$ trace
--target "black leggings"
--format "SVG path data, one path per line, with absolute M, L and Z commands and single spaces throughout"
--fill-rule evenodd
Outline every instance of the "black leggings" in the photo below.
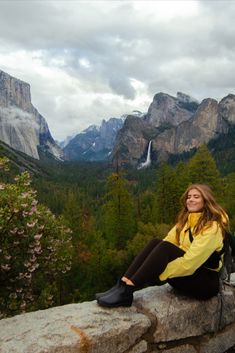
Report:
M 142 287 L 147 284 L 152 284 L 157 283 L 158 276 L 164 271 L 168 263 L 179 257 L 183 256 L 185 252 L 180 248 L 169 242 L 156 239 L 152 239 L 145 247 L 134 260 L 124 275 L 126 277 L 132 281 L 137 287 Z M 173 278 L 166 280 L 170 285 L 176 289 L 189 296 L 192 296 L 198 299 L 208 299 L 215 295 L 219 292 L 219 277 L 218 272 L 209 270 L 205 268 L 201 267 L 195 271 L 193 275 Z

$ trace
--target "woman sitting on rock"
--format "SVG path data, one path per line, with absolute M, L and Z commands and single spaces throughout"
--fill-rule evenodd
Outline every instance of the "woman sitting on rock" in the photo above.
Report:
M 147 284 L 157 282 L 163 282 L 167 281 L 170 285 L 183 293 L 198 299 L 208 299 L 215 295 L 219 292 L 219 271 L 222 265 L 221 257 L 223 252 L 223 241 L 226 229 L 228 228 L 228 217 L 224 210 L 216 201 L 211 190 L 207 185 L 201 184 L 193 184 L 186 191 L 182 197 L 183 207 L 178 216 L 177 223 L 169 232 L 163 240 L 155 239 L 150 241 L 134 260 L 121 279 L 119 279 L 115 286 L 106 292 L 96 294 L 96 298 L 99 305 L 105 307 L 131 306 L 133 299 L 133 292 L 137 289 L 142 288 Z

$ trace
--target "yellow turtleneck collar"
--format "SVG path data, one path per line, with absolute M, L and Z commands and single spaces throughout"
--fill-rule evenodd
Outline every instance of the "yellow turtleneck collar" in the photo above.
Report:
M 202 212 L 191 212 L 193 213 L 189 213 L 188 219 L 188 223 L 187 221 L 189 227 L 191 228 L 195 227 L 198 221 L 202 214 Z

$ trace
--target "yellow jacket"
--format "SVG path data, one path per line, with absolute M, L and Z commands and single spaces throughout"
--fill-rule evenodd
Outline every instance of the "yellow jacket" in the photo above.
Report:
M 190 227 L 193 235 L 193 230 L 198 220 L 202 213 L 190 213 L 187 222 L 182 230 L 180 234 L 179 240 L 179 244 L 177 243 L 176 234 L 176 226 L 171 229 L 167 235 L 163 240 L 174 244 L 186 252 L 184 255 L 168 263 L 167 267 L 164 270 L 159 277 L 160 281 L 164 281 L 170 278 L 179 277 L 191 275 L 207 260 L 214 251 L 218 251 L 222 250 L 223 244 L 223 239 L 222 232 L 216 221 L 213 221 L 211 227 L 201 231 L 200 233 L 192 237 L 194 238 L 193 242 L 190 242 L 188 228 Z M 222 263 L 221 263 L 217 270 L 221 269 Z

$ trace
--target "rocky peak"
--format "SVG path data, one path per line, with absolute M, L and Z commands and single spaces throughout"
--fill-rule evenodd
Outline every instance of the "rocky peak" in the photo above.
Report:
M 15 106 L 24 111 L 27 112 L 31 113 L 32 111 L 31 97 L 30 90 L 30 86 L 29 84 L 25 82 L 15 78 L 4 72 L 0 70 L 0 105 L 3 109 L 4 108 L 11 106 Z
M 188 103 L 196 103 L 198 106 L 199 102 L 197 100 L 186 94 L 181 92 L 177 92 L 177 99 L 179 102 Z
M 225 97 L 219 102 L 219 113 L 222 119 L 224 119 L 227 123 L 234 124 L 235 124 L 235 95 L 231 94 L 230 94 Z
M 97 160 L 103 160 L 108 159 L 111 153 L 117 133 L 122 126 L 124 121 L 123 118 L 111 118 L 108 120 L 103 120 L 100 126 L 92 125 L 75 136 L 68 144 L 64 149 L 64 151 L 66 158 L 74 160 L 88 160 L 92 161 Z
M 39 151 L 50 154 L 58 159 L 62 159 L 63 154 L 62 151 L 52 138 L 47 124 L 44 118 L 34 107 L 31 102 L 30 86 L 29 84 L 15 78 L 0 70 L 0 140 L 1 140 L 13 148 L 26 154 L 34 158 L 39 159 Z
M 196 112 L 189 121 L 182 122 L 179 126 L 170 129 L 165 131 L 157 136 L 153 143 L 153 147 L 158 153 L 159 159 L 166 159 L 167 154 L 176 154 L 184 152 L 189 151 L 194 148 L 199 146 L 204 143 L 208 143 L 212 139 L 216 137 L 220 132 L 221 126 L 219 122 L 218 104 L 216 100 L 208 98 L 203 100 Z
M 196 110 L 199 104 L 189 96 L 182 93 L 178 92 L 177 97 L 174 97 L 164 93 L 160 92 L 154 96 L 153 102 L 151 104 L 146 115 L 146 119 L 148 122 L 156 127 L 160 127 L 159 126 L 168 128 L 172 126 L 176 126 L 185 121 L 189 120 L 193 114 Z
M 218 126 L 218 102 L 214 99 L 208 98 L 203 100 L 195 114 L 192 121 L 194 127 L 198 126 L 200 129 L 205 130 L 206 135 L 212 135 L 217 133 L 220 132 Z

